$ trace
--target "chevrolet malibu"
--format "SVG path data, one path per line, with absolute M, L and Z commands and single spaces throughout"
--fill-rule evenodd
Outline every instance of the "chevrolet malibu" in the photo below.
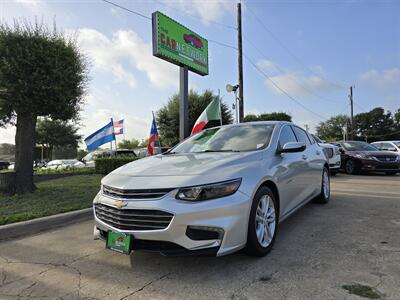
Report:
M 223 126 L 204 130 L 188 138 L 166 153 L 138 160 L 123 166 L 103 178 L 101 188 L 94 200 L 94 214 L 95 220 L 94 237 L 105 240 L 106 248 L 128 254 L 133 250 L 155 251 L 165 255 L 207 254 L 220 256 L 242 249 L 250 255 L 262 256 L 268 253 L 273 246 L 280 222 L 311 200 L 326 204 L 330 197 L 330 179 L 328 162 L 320 146 L 301 128 L 289 122 L 255 122 Z

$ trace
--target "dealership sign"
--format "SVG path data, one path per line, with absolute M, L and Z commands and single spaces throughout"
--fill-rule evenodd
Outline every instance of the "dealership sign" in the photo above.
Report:
M 153 55 L 180 66 L 187 66 L 189 70 L 190 70 L 201 75 L 208 75 L 209 71 L 208 66 L 208 41 L 179 23 L 157 11 L 152 14 L 153 40 Z

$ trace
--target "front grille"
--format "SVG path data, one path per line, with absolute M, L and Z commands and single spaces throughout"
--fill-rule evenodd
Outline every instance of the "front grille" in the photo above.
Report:
M 173 218 L 173 214 L 166 212 L 158 210 L 140 209 L 119 209 L 109 206 L 97 203 L 95 205 L 95 209 L 96 217 L 107 224 L 113 227 L 123 230 L 158 230 L 167 228 Z
M 173 189 L 148 189 L 140 190 L 120 189 L 103 185 L 103 193 L 104 195 L 119 199 L 158 199 L 164 196 L 172 190 Z
M 379 165 L 375 167 L 377 168 L 375 169 L 388 170 L 395 170 L 400 169 L 395 165 Z
M 396 156 L 392 156 L 384 155 L 386 156 L 382 155 L 378 155 L 380 156 L 375 156 L 376 159 L 380 161 L 387 162 L 395 162 L 397 157 Z

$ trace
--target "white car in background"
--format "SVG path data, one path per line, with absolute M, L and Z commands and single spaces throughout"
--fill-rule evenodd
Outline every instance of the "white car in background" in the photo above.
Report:
M 400 153 L 400 141 L 378 141 L 380 142 L 376 142 L 370 143 L 382 151 L 387 151 L 396 152 Z
M 326 143 L 317 136 L 312 134 L 312 136 L 317 143 L 318 143 L 320 147 L 322 147 L 325 154 L 327 158 L 328 158 L 331 175 L 335 175 L 339 172 L 341 165 L 341 155 L 339 147 L 336 146 L 328 143 Z
M 76 159 L 66 159 L 62 160 L 53 160 L 46 164 L 46 168 L 45 166 L 44 169 L 58 169 L 77 168 L 84 168 L 85 166 L 85 164 Z

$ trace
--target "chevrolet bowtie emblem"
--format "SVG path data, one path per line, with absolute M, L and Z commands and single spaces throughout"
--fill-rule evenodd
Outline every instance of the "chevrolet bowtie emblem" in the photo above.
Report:
M 122 201 L 118 200 L 120 201 L 115 201 L 114 204 L 114 206 L 118 207 L 116 208 L 121 208 L 127 206 L 128 203 L 126 201 Z

